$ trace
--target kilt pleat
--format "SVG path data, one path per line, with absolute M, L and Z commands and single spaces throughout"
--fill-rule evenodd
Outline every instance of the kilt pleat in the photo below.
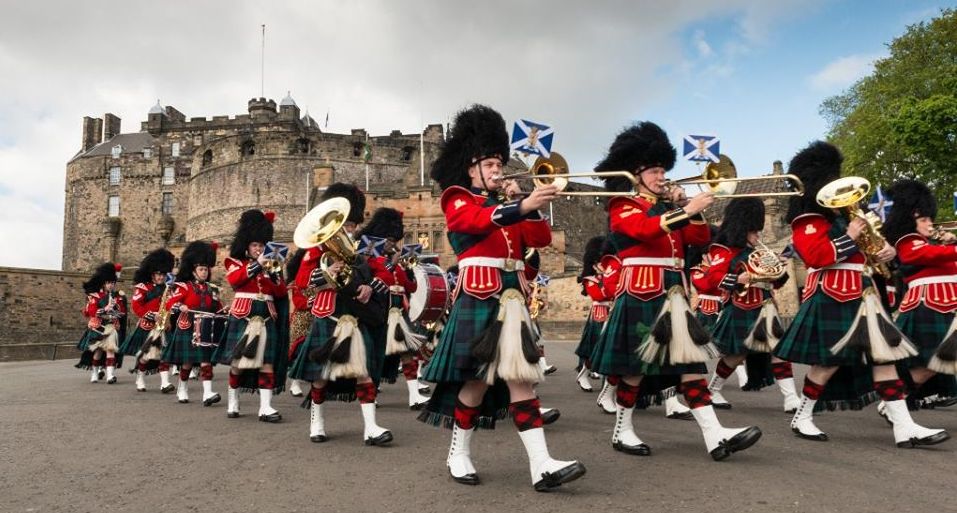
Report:
M 274 393 L 279 394 L 285 390 L 286 375 L 288 366 L 288 325 L 284 329 L 277 325 L 270 315 L 266 301 L 253 300 L 250 312 L 247 317 L 241 319 L 230 316 L 227 324 L 225 341 L 212 352 L 212 362 L 231 366 L 233 352 L 239 343 L 249 322 L 249 318 L 258 316 L 263 318 L 267 334 L 266 346 L 263 356 L 263 364 L 272 364 L 274 376 Z M 246 392 L 258 392 L 259 369 L 244 369 L 239 373 L 240 383 L 240 390 Z M 288 301 L 280 299 L 274 302 L 278 319 L 288 319 Z
M 289 374 L 290 378 L 311 382 L 321 379 L 324 365 L 313 361 L 309 357 L 310 352 L 321 347 L 332 337 L 338 323 L 330 317 L 314 317 L 309 332 L 298 350 L 294 360 L 290 365 Z M 355 387 L 357 381 L 353 379 L 340 379 L 326 384 L 326 400 L 350 402 L 356 400 Z M 362 333 L 366 354 L 367 370 L 375 382 L 376 360 L 376 352 L 379 347 L 365 325 L 360 324 L 359 328 Z M 384 344 L 380 350 L 384 358 Z M 303 402 L 308 408 L 308 402 Z
M 590 359 L 596 342 L 605 323 L 592 320 L 590 315 L 584 326 L 579 344 L 575 350 L 575 354 L 581 358 L 586 359 Z
M 921 303 L 915 308 L 906 312 L 899 313 L 895 321 L 902 333 L 908 337 L 918 350 L 918 354 L 906 360 L 908 367 L 926 367 L 938 347 L 943 341 L 954 318 L 954 313 L 944 314 L 931 309 Z
M 723 355 L 741 355 L 750 352 L 744 342 L 761 313 L 761 309 L 746 310 L 730 305 L 722 310 L 712 330 L 713 342 Z
M 834 355 L 829 349 L 844 336 L 852 325 L 861 303 L 860 298 L 842 303 L 819 291 L 802 303 L 792 323 L 775 349 L 774 354 L 784 360 L 811 365 L 836 366 L 847 365 L 860 365 L 864 358 L 859 350 L 849 347 Z

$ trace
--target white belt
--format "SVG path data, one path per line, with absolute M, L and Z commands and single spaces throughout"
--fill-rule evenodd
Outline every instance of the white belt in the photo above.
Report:
M 476 266 L 479 267 L 492 267 L 504 270 L 509 272 L 514 271 L 521 271 L 525 269 L 525 263 L 521 260 L 506 258 L 478 257 L 469 257 L 458 260 L 459 269 Z
M 808 274 L 816 272 L 830 270 L 846 270 L 859 272 L 863 272 L 865 267 L 864 264 L 856 263 L 837 263 L 821 268 L 808 268 L 807 270 Z
M 267 301 L 274 301 L 273 295 L 255 293 L 243 292 L 237 292 L 234 294 L 234 298 L 239 299 L 249 299 Z
M 699 300 L 708 300 L 723 301 L 723 298 L 721 296 L 702 294 L 698 294 L 698 296 L 697 296 Z
M 957 276 L 930 276 L 932 277 L 927 277 L 915 279 L 907 283 L 909 287 L 916 287 L 925 285 L 951 283 L 957 283 Z
M 660 257 L 628 257 L 622 260 L 622 266 L 653 266 L 675 268 L 680 268 L 684 266 L 684 262 L 682 258 Z
M 612 303 L 608 301 L 593 301 L 592 304 L 593 307 L 598 306 L 603 306 L 610 307 Z

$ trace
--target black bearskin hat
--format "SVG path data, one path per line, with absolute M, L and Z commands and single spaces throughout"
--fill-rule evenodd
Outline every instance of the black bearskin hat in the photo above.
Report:
M 695 245 L 689 244 L 685 246 L 685 269 L 688 270 L 702 263 L 704 259 L 704 255 L 708 253 L 709 246 L 708 244 L 700 245 Z M 715 225 L 709 224 L 710 240 L 714 241 L 717 236 L 718 230 Z
M 153 272 L 159 272 L 165 274 L 171 272 L 174 266 L 175 258 L 172 253 L 164 248 L 158 248 L 145 256 L 134 274 L 133 281 L 134 284 L 147 283 L 151 283 Z
M 84 291 L 89 294 L 98 292 L 106 282 L 117 282 L 119 272 L 118 265 L 108 262 L 97 267 L 90 279 L 82 284 Z
M 366 235 L 383 238 L 393 239 L 397 241 L 402 241 L 405 233 L 403 222 L 403 215 L 397 210 L 391 208 L 381 207 L 374 212 L 370 220 L 362 229 L 359 236 Z
M 883 234 L 889 243 L 893 244 L 903 236 L 916 231 L 916 218 L 921 217 L 935 218 L 937 213 L 937 204 L 935 196 L 925 184 L 911 179 L 902 179 L 895 183 L 886 191 L 893 203 L 882 229 Z
M 715 239 L 716 243 L 732 248 L 744 248 L 747 244 L 747 237 L 749 232 L 759 232 L 764 229 L 765 221 L 765 206 L 761 199 L 755 197 L 733 198 L 727 205 L 724 211 L 724 216 Z
M 207 266 L 211 271 L 206 281 L 212 280 L 211 272 L 216 263 L 216 245 L 201 241 L 192 241 L 184 250 L 180 258 L 180 263 L 177 274 L 176 280 L 180 282 L 188 282 L 194 279 L 193 272 L 197 266 Z
M 789 223 L 795 218 L 806 213 L 820 213 L 829 219 L 833 219 L 835 214 L 829 209 L 818 205 L 816 198 L 818 191 L 826 184 L 840 177 L 843 157 L 838 149 L 832 144 L 822 141 L 815 141 L 795 155 L 789 163 L 788 173 L 795 175 L 803 182 L 805 191 L 803 195 L 790 198 L 788 213 L 786 218 Z
M 364 220 L 364 212 L 366 204 L 365 194 L 356 186 L 348 183 L 337 182 L 329 186 L 322 194 L 320 201 L 324 201 L 332 198 L 341 197 L 347 199 L 350 204 L 350 212 L 347 218 L 348 221 L 361 225 Z
M 663 167 L 666 171 L 672 169 L 675 163 L 676 155 L 676 150 L 671 144 L 665 131 L 653 122 L 645 121 L 633 125 L 625 129 L 617 135 L 605 158 L 597 164 L 595 171 L 605 171 L 622 170 L 629 171 L 637 175 L 642 170 L 652 167 Z M 631 190 L 633 184 L 625 178 L 615 176 L 604 178 L 605 188 L 611 191 L 624 191 Z
M 487 106 L 476 104 L 458 113 L 437 158 L 432 165 L 430 177 L 437 182 L 443 190 L 453 186 L 459 186 L 467 188 L 472 184 L 467 169 L 475 163 L 488 157 L 499 157 L 504 165 L 509 161 L 509 140 L 504 119 L 498 112 Z
M 230 256 L 235 259 L 245 258 L 248 246 L 253 242 L 259 242 L 263 244 L 273 240 L 274 233 L 273 222 L 276 215 L 272 212 L 264 212 L 258 209 L 251 209 L 242 213 L 230 248 Z
M 583 279 L 596 273 L 594 266 L 599 263 L 601 258 L 607 253 L 608 249 L 605 236 L 597 236 L 588 240 L 584 249 L 583 258 L 582 269 L 577 281 L 581 283 Z
M 299 248 L 287 262 L 286 267 L 286 281 L 291 284 L 295 279 L 301 265 L 303 259 L 306 253 L 306 249 Z

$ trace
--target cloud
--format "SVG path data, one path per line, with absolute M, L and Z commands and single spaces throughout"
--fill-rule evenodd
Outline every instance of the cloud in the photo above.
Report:
M 813 90 L 831 92 L 843 90 L 868 74 L 873 68 L 874 61 L 887 56 L 885 52 L 875 54 L 859 54 L 841 57 L 827 64 L 820 70 L 809 77 L 808 81 Z

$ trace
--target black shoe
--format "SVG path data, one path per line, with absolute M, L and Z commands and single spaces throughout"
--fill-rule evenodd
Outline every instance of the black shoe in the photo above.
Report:
M 113 384 L 117 383 L 117 379 L 116 376 L 114 376 L 108 380 L 107 383 L 108 384 Z
M 722 441 L 710 454 L 715 461 L 720 461 L 729 457 L 732 453 L 744 450 L 753 445 L 761 438 L 762 434 L 761 430 L 755 426 L 751 426 L 727 440 Z
M 716 409 L 727 410 L 733 409 L 731 403 L 716 403 L 712 402 L 712 406 Z
M 559 410 L 555 408 L 552 408 L 543 413 L 542 414 L 543 425 L 548 425 L 553 423 L 559 419 L 561 414 Z
M 825 442 L 829 440 L 828 435 L 822 432 L 822 433 L 814 435 L 806 434 L 802 432 L 797 428 L 793 426 L 792 430 L 794 434 L 800 438 L 808 440 Z
M 221 396 L 217 393 L 207 399 L 203 399 L 203 406 L 206 407 L 210 406 L 221 401 Z
M 932 400 L 925 400 L 920 403 L 920 409 L 928 409 L 943 408 L 952 406 L 957 404 L 957 397 L 947 397 L 943 398 L 936 398 Z
M 227 418 L 231 418 L 232 419 L 241 417 L 239 412 L 227 412 Z
M 431 392 L 431 388 L 428 386 L 420 386 L 419 390 L 418 388 L 419 393 L 425 395 L 429 395 Z
M 393 436 L 391 431 L 386 431 L 376 437 L 372 438 L 365 438 L 364 444 L 368 446 L 378 446 L 387 444 L 393 440 Z
M 642 443 L 636 446 L 628 446 L 619 441 L 612 444 L 613 448 L 618 451 L 631 455 L 646 456 L 651 456 L 651 447 L 644 443 Z
M 897 447 L 901 448 L 934 445 L 944 442 L 950 438 L 949 434 L 945 431 L 944 431 L 922 438 L 912 438 L 907 441 L 897 443 Z
M 674 420 L 694 420 L 693 414 L 689 411 L 685 412 L 674 412 L 666 416 L 666 418 Z
M 423 408 L 428 404 L 428 401 L 424 401 L 426 402 L 417 403 L 410 405 L 409 409 L 415 411 L 419 411 Z
M 586 472 L 585 466 L 579 462 L 575 461 L 569 465 L 553 473 L 546 472 L 542 474 L 542 478 L 534 484 L 535 491 L 546 491 L 550 489 L 575 480 L 583 476 Z
M 468 474 L 464 476 L 460 477 L 455 476 L 450 474 L 451 477 L 455 482 L 467 485 L 472 485 L 472 486 L 480 484 L 480 480 L 477 474 Z
M 137 388 L 137 392 L 144 392 L 144 393 L 148 390 L 145 388 Z
M 259 415 L 259 421 L 263 422 L 272 423 L 277 423 L 281 421 L 282 417 L 278 411 L 273 413 L 269 414 L 262 415 L 264 414 Z
M 105 375 L 105 371 L 103 370 L 99 370 L 97 374 L 99 380 L 100 380 L 104 379 Z
M 178 402 L 181 404 L 185 404 L 189 403 L 189 400 L 187 399 L 178 399 Z
M 176 387 L 172 384 L 168 384 L 160 389 L 161 393 L 166 394 L 170 393 L 174 391 Z
M 558 370 L 556 366 L 552 365 L 549 365 L 544 371 L 544 375 L 548 375 L 552 374 Z
M 314 443 L 322 443 L 327 441 L 328 437 L 325 435 L 313 435 L 315 436 L 310 436 L 310 441 Z

